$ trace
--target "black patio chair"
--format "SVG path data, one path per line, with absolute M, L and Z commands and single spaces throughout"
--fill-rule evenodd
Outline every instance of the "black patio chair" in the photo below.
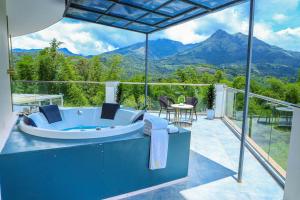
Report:
M 160 96 L 159 99 L 160 108 L 159 115 L 159 117 L 164 109 L 166 112 L 166 120 L 167 118 L 170 122 L 171 116 L 171 112 L 173 112 L 176 110 L 170 106 L 172 105 L 170 104 L 174 104 L 174 101 L 170 98 L 166 96 Z
M 185 105 L 186 104 L 188 104 L 193 106 L 193 110 L 189 111 L 191 112 L 195 112 L 194 113 L 196 117 L 196 121 L 197 119 L 197 115 L 196 108 L 198 103 L 198 99 L 195 97 L 186 97 Z

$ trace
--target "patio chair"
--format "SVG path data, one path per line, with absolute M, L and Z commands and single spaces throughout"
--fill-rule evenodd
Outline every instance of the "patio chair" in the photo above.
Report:
M 188 104 L 193 106 L 193 110 L 189 111 L 191 112 L 195 112 L 194 113 L 196 117 L 196 121 L 197 119 L 197 115 L 196 108 L 198 103 L 198 99 L 195 97 L 186 97 L 185 105 L 186 104 Z
M 174 104 L 174 101 L 170 98 L 166 96 L 160 96 L 159 99 L 160 108 L 159 115 L 159 117 L 164 109 L 166 112 L 166 120 L 167 118 L 170 122 L 171 117 L 170 116 L 171 112 L 174 112 L 175 111 L 174 108 L 171 107 L 171 104 Z

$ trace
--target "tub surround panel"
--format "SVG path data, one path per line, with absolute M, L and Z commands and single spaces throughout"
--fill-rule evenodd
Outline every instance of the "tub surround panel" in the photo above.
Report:
M 189 153 L 190 143 L 190 131 L 181 130 L 178 134 L 170 134 L 167 168 L 153 171 L 149 169 L 149 159 L 150 137 L 146 136 L 141 133 L 135 135 L 128 138 L 99 141 L 92 143 L 83 142 L 79 145 L 75 145 L 56 148 L 50 148 L 42 150 L 33 150 L 29 151 L 4 153 L 0 155 L 0 171 L 3 200 L 30 200 L 34 199 L 53 200 L 68 199 L 77 200 L 97 200 L 127 193 L 179 179 L 186 177 L 188 172 Z M 32 145 L 36 141 L 33 136 Z

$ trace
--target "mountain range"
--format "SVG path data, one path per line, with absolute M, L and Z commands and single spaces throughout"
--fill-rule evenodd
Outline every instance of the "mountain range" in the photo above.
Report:
M 246 63 L 248 36 L 241 33 L 230 34 L 222 30 L 218 30 L 207 39 L 201 42 L 193 44 L 183 44 L 179 42 L 167 39 L 149 40 L 149 49 L 148 51 L 151 70 L 159 75 L 166 72 L 171 72 L 178 68 L 190 65 L 209 64 L 213 65 L 217 68 L 221 68 L 234 75 L 241 73 L 244 73 Z M 261 76 L 291 77 L 295 75 L 300 66 L 300 52 L 286 50 L 276 46 L 271 45 L 254 37 L 253 42 L 253 68 L 254 74 Z M 145 42 L 141 42 L 126 47 L 117 49 L 113 51 L 101 54 L 102 59 L 118 54 L 123 55 L 124 67 L 127 69 L 131 69 L 136 72 L 143 70 L 144 66 L 145 48 Z M 68 56 L 81 56 L 73 53 L 66 49 L 60 49 L 61 52 Z M 35 52 L 39 50 L 30 50 L 14 49 L 15 53 L 27 52 L 30 51 Z
M 15 55 L 30 54 L 36 54 L 41 50 L 43 49 L 27 49 L 15 48 L 14 47 L 13 52 Z M 76 54 L 70 51 L 66 48 L 60 48 L 59 51 L 60 52 L 67 56 L 82 56 L 84 55 L 78 54 Z M 89 57 L 91 56 L 83 56 L 85 57 Z

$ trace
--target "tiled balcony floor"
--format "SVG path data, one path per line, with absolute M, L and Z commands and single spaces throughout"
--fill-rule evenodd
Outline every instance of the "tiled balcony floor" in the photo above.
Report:
M 188 199 L 191 200 L 246 200 L 279 200 L 283 198 L 283 190 L 265 169 L 261 165 L 250 152 L 246 148 L 244 167 L 243 182 L 239 183 L 236 181 L 238 165 L 240 142 L 227 126 L 221 120 L 217 119 L 212 121 L 206 120 L 204 116 L 200 116 L 197 122 L 193 123 L 192 129 L 191 150 L 190 155 L 189 176 L 187 181 L 178 184 L 127 198 L 129 200 L 146 200 L 150 199 L 157 200 L 161 199 L 166 200 Z

